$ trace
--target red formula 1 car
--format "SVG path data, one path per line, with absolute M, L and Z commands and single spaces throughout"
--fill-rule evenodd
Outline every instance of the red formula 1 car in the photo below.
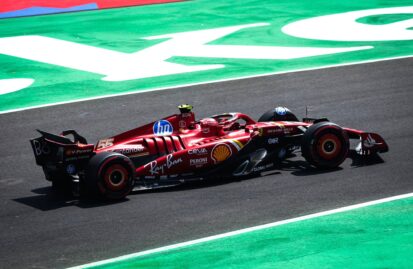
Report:
M 60 136 L 41 131 L 41 137 L 31 140 L 37 164 L 42 166 L 47 180 L 52 181 L 53 185 L 71 187 L 76 193 L 84 187 L 108 199 L 122 199 L 135 187 L 151 188 L 174 185 L 191 180 L 197 180 L 215 177 L 235 177 L 248 175 L 269 169 L 279 162 L 290 156 L 292 152 L 300 150 L 307 162 L 320 169 L 330 169 L 339 166 L 348 155 L 350 146 L 349 139 L 358 139 L 360 143 L 355 150 L 362 156 L 367 156 L 375 153 L 388 151 L 388 146 L 381 136 L 377 134 L 341 127 L 324 119 L 315 119 L 305 118 L 301 121 L 285 107 L 278 107 L 263 114 L 258 121 L 242 113 L 228 113 L 216 115 L 196 121 L 191 105 L 181 105 L 179 113 L 117 135 L 98 141 L 96 145 L 88 144 L 86 139 L 73 130 L 64 131 Z M 68 139 L 69 134 L 74 139 Z

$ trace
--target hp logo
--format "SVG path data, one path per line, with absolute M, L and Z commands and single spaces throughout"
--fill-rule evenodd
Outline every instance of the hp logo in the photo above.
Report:
M 171 135 L 173 132 L 173 127 L 169 121 L 165 120 L 161 120 L 156 122 L 155 123 L 153 126 L 153 133 L 158 136 Z

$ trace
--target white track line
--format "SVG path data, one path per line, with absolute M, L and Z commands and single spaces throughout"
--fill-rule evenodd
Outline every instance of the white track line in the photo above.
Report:
M 79 269 L 102 265 L 114 262 L 118 262 L 124 260 L 139 257 L 146 255 L 167 251 L 189 246 L 206 242 L 238 235 L 274 227 L 282 225 L 306 220 L 348 211 L 361 208 L 393 201 L 403 199 L 409 198 L 413 197 L 413 193 L 406 193 L 408 194 L 399 195 L 381 199 L 363 203 L 348 206 L 326 211 L 280 221 L 243 229 L 225 233 L 207 237 L 185 242 L 153 249 L 135 253 L 122 256 L 118 257 L 69 268 L 67 269 Z
M 246 76 L 217 80 L 208 81 L 196 83 L 184 84 L 176 86 L 165 87 L 143 90 L 137 90 L 129 92 L 124 93 L 104 95 L 95 97 L 86 98 L 60 102 L 28 107 L 23 108 L 0 111 L 0 114 L 3 114 L 28 110 L 33 109 L 53 106 L 81 102 L 94 100 L 113 97 L 129 95 L 149 92 L 158 91 L 181 88 L 200 85 L 232 81 L 246 79 L 262 77 L 281 74 L 309 71 L 323 69 L 345 66 L 355 65 L 385 61 L 407 58 L 413 57 L 413 55 L 407 55 L 405 56 L 386 58 L 356 62 L 345 63 L 341 64 L 302 69 L 298 69 L 294 70 L 278 72 L 267 73 L 256 75 Z

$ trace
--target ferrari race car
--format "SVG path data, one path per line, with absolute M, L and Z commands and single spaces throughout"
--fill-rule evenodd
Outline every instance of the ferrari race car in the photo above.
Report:
M 350 147 L 349 138 L 361 141 L 355 149 L 362 156 L 367 156 L 388 151 L 388 146 L 379 134 L 341 127 L 325 119 L 304 118 L 302 122 L 286 107 L 277 107 L 266 112 L 257 121 L 242 113 L 226 113 L 212 116 L 197 121 L 190 105 L 180 105 L 178 113 L 109 138 L 99 140 L 96 145 L 88 143 L 86 139 L 73 130 L 68 130 L 56 135 L 39 130 L 41 136 L 30 141 L 38 165 L 42 166 L 46 179 L 52 182 L 53 186 L 70 188 L 76 196 L 83 188 L 104 198 L 115 200 L 125 198 L 133 188 L 154 188 L 179 184 L 187 181 L 221 177 L 237 177 L 249 175 L 273 168 L 276 164 L 289 157 L 295 151 L 301 151 L 302 155 L 309 164 L 321 169 L 330 169 L 338 166 L 347 158 Z

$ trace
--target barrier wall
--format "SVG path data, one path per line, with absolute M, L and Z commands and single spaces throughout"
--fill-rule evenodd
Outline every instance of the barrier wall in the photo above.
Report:
M 0 18 L 7 18 L 28 16 L 50 14 L 68 12 L 92 10 L 121 7 L 144 5 L 165 3 L 174 2 L 179 2 L 184 0 L 58 0 L 60 1 L 52 0 L 23 0 L 19 1 L 13 0 L 2 0 L 0 7 Z

